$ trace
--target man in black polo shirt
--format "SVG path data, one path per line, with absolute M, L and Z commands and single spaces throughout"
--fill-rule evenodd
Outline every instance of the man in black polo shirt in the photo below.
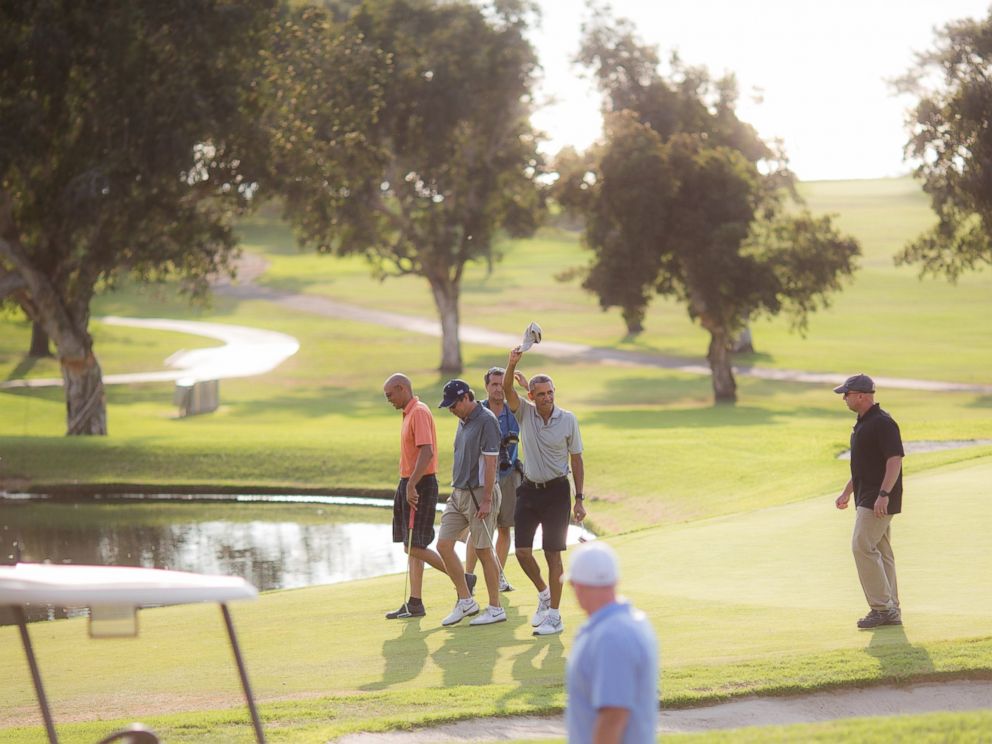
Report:
M 894 559 L 890 541 L 890 525 L 892 516 L 901 512 L 902 490 L 902 461 L 904 452 L 898 425 L 874 400 L 875 386 L 871 378 L 862 373 L 848 378 L 843 384 L 833 389 L 835 393 L 842 394 L 847 407 L 858 414 L 850 439 L 852 476 L 835 502 L 837 509 L 846 509 L 853 492 L 857 509 L 852 546 L 859 577 L 870 611 L 856 623 L 859 629 L 869 629 L 881 626 L 902 625 Z

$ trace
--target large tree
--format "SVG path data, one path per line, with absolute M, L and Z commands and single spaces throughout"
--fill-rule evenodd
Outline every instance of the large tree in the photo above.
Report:
M 535 137 L 528 122 L 531 84 L 536 71 L 536 55 L 524 35 L 530 11 L 526 2 L 499 0 L 485 7 L 462 1 L 439 3 L 428 0 L 367 0 L 352 13 L 344 33 L 359 33 L 367 48 L 384 52 L 388 63 L 381 80 L 382 106 L 367 123 L 366 134 L 377 149 L 377 163 L 362 180 L 342 185 L 322 177 L 318 169 L 299 168 L 300 176 L 286 193 L 286 212 L 302 243 L 330 253 L 367 255 L 376 276 L 418 275 L 428 281 L 442 326 L 441 370 L 457 374 L 462 367 L 459 333 L 459 296 L 465 266 L 474 261 L 493 262 L 493 235 L 502 228 L 517 236 L 534 230 L 542 204 L 535 180 L 540 168 Z M 309 148 L 319 148 L 333 134 L 315 129 L 299 151 L 301 165 Z M 319 86 L 334 85 L 336 70 L 320 70 Z
M 208 275 L 228 268 L 235 245 L 229 219 L 249 198 L 256 178 L 250 168 L 250 139 L 242 122 L 251 120 L 255 50 L 272 20 L 271 0 L 206 0 L 164 3 L 148 0 L 114 2 L 39 1 L 0 4 L 0 212 L 0 281 L 55 344 L 64 376 L 68 434 L 106 434 L 107 426 L 102 376 L 89 331 L 90 303 L 97 289 L 129 274 L 147 280 L 171 276 L 183 277 L 190 292 L 203 292 Z
M 952 22 L 937 32 L 934 49 L 918 54 L 914 67 L 897 84 L 898 88 L 919 98 L 909 117 L 910 138 L 905 153 L 916 162 L 915 175 L 921 180 L 939 219 L 936 225 L 909 244 L 896 258 L 897 262 L 920 264 L 921 274 L 942 275 L 954 281 L 962 272 L 992 264 L 992 97 L 992 15 L 982 20 L 968 19 Z
M 313 168 L 345 189 L 348 169 L 366 172 L 362 131 L 374 114 L 377 97 L 366 88 L 368 59 L 356 41 L 309 33 L 311 25 L 328 24 L 320 12 L 280 10 L 274 0 L 123 0 L 109 4 L 87 0 L 38 0 L 0 3 L 0 296 L 14 299 L 55 344 L 64 378 L 68 434 L 106 434 L 107 426 L 102 376 L 88 328 L 93 295 L 124 278 L 153 281 L 175 278 L 190 296 L 203 296 L 213 275 L 232 272 L 237 250 L 232 224 L 235 216 L 284 186 L 288 154 L 317 126 L 330 143 L 311 154 Z M 337 72 L 337 84 L 315 96 L 315 83 L 299 75 L 313 65 Z
M 554 192 L 564 205 L 583 213 L 586 223 L 586 242 L 596 255 L 583 285 L 598 296 L 603 307 L 620 306 L 629 331 L 638 331 L 652 294 L 675 296 L 710 335 L 708 355 L 716 401 L 733 402 L 737 395 L 730 357 L 735 337 L 750 316 L 788 312 L 795 328 L 804 330 L 809 313 L 827 302 L 829 292 L 839 289 L 841 277 L 852 274 L 858 243 L 839 234 L 828 218 L 815 218 L 786 199 L 794 194 L 792 177 L 781 154 L 759 138 L 753 128 L 736 118 L 736 86 L 732 78 L 712 81 L 704 69 L 687 67 L 674 57 L 670 76 L 661 75 L 655 51 L 638 43 L 627 22 L 612 23 L 600 13 L 588 30 L 580 58 L 595 74 L 606 100 L 606 139 L 583 157 L 570 153 L 558 163 L 560 178 Z

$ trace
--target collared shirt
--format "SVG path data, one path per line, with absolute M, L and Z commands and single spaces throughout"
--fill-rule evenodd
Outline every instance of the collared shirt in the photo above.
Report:
M 877 403 L 856 420 L 850 439 L 852 480 L 856 506 L 873 508 L 884 478 L 887 460 L 894 456 L 905 456 L 898 424 Z M 900 514 L 903 487 L 902 482 L 902 471 L 891 490 L 887 513 Z
M 602 607 L 591 616 L 576 636 L 566 667 L 567 698 L 566 717 L 569 744 L 592 744 L 598 710 L 608 707 L 624 708 L 630 712 L 622 740 L 625 744 L 641 744 L 655 742 L 659 703 L 658 686 L 658 645 L 652 626 L 644 614 L 625 601 L 618 601 Z
M 504 402 L 501 412 L 496 414 L 500 426 L 501 438 L 510 433 L 515 433 L 519 434 L 520 427 L 512 411 L 510 411 L 509 406 Z M 515 443 L 507 447 L 507 452 L 509 459 L 509 466 L 505 469 L 501 467 L 498 474 L 500 478 L 504 477 L 510 472 L 518 457 L 518 445 Z M 488 409 L 492 410 L 488 399 L 481 403 Z
M 487 407 L 477 404 L 465 420 L 460 420 L 456 432 L 454 443 L 454 459 L 451 485 L 456 488 L 466 489 L 479 487 L 483 481 L 483 455 L 498 456 L 500 441 L 500 428 L 496 417 Z
M 401 478 L 409 478 L 414 471 L 419 454 L 419 448 L 424 445 L 432 445 L 432 459 L 424 475 L 436 474 L 438 466 L 438 452 L 436 430 L 434 420 L 429 407 L 420 401 L 417 396 L 413 396 L 404 409 L 400 437 L 401 442 L 399 471 Z
M 521 427 L 524 457 L 524 475 L 530 481 L 542 483 L 569 473 L 570 455 L 582 453 L 583 449 L 578 423 L 573 413 L 555 406 L 546 424 L 538 412 L 534 403 L 521 397 L 515 416 Z

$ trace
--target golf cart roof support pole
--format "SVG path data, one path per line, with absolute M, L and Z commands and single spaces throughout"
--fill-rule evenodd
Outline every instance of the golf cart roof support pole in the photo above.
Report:
M 28 632 L 26 619 L 23 608 L 18 604 L 11 607 L 16 617 L 23 645 L 30 669 L 37 698 L 43 717 L 48 738 L 49 744 L 58 744 L 58 740 L 48 703 L 44 690 L 40 674 Z
M 229 610 L 225 603 L 220 603 L 221 608 L 231 645 L 235 658 L 247 703 L 251 715 L 257 742 L 261 744 L 265 744 L 265 738 L 258 713 L 255 704 L 246 669 L 242 656 Z

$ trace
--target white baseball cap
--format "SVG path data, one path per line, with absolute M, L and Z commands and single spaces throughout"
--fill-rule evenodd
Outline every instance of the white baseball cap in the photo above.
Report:
M 535 322 L 531 322 L 525 330 L 523 335 L 523 339 L 520 347 L 520 351 L 527 351 L 536 343 L 540 343 L 542 339 L 542 331 L 539 325 Z
M 601 540 L 582 544 L 575 552 L 565 577 L 566 580 L 576 584 L 598 587 L 603 587 L 616 585 L 619 579 L 619 568 L 616 553 Z

